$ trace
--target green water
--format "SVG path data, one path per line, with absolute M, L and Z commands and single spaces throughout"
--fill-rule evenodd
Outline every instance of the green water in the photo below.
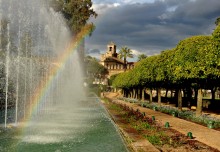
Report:
M 52 109 L 47 111 L 47 114 L 38 115 L 34 121 L 30 122 L 26 128 L 22 131 L 13 127 L 6 130 L 1 130 L 0 137 L 0 151 L 5 152 L 124 152 L 128 151 L 120 135 L 112 122 L 109 118 L 105 110 L 96 99 L 90 99 L 90 98 L 85 101 L 79 102 L 76 104 L 72 104 L 64 106 L 58 106 Z

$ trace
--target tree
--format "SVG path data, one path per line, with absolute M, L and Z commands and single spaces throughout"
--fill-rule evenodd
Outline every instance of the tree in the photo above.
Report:
M 220 41 L 220 25 L 218 25 L 214 31 L 213 30 L 212 37 L 215 39 L 213 40 Z
M 127 62 L 127 58 L 133 58 L 132 50 L 127 47 L 122 47 L 119 52 L 120 58 L 122 59 L 123 57 L 124 63 L 124 67 L 123 67 L 126 72 L 127 66 L 126 67 Z
M 220 17 L 218 17 L 215 22 L 216 26 L 218 26 L 220 22 Z
M 115 74 L 111 76 L 110 75 L 109 83 L 110 87 L 113 83 L 113 82 L 118 75 L 119 74 Z
M 138 56 L 138 61 L 140 61 L 148 57 L 147 56 L 146 54 L 141 54 L 139 55 Z
M 98 60 L 96 58 L 89 56 L 87 56 L 86 59 L 86 70 L 89 77 L 96 78 L 101 78 L 105 77 L 105 76 L 108 72 L 108 71 L 103 65 L 99 64 Z
M 90 17 L 97 17 L 97 13 L 92 9 L 92 1 L 90 0 L 63 0 L 51 0 L 51 5 L 55 11 L 60 12 L 64 15 L 64 17 L 67 21 L 67 23 L 71 31 L 75 34 L 79 33 L 84 26 L 86 25 L 90 25 L 92 30 L 91 29 L 91 33 L 95 28 L 94 24 L 91 22 L 92 23 L 88 23 Z
M 213 37 L 209 36 L 194 36 L 181 41 L 179 41 L 181 42 L 177 45 L 175 54 L 173 58 L 173 59 L 175 63 L 174 70 L 173 74 L 176 81 L 182 82 L 182 88 L 185 87 L 193 87 L 195 91 L 196 91 L 198 96 L 196 96 L 197 100 L 197 111 L 196 113 L 198 116 L 201 115 L 202 109 L 202 89 L 213 89 L 214 85 L 210 85 L 210 82 L 212 82 L 216 80 L 219 76 L 219 71 L 218 67 L 219 61 L 219 53 L 215 47 L 215 41 L 213 41 Z
M 73 35 L 77 35 L 79 32 L 83 31 L 83 27 L 85 27 L 89 28 L 88 33 L 91 37 L 92 32 L 95 30 L 95 26 L 92 22 L 88 23 L 90 17 L 97 17 L 97 13 L 93 10 L 92 5 L 92 1 L 90 0 L 51 0 L 51 6 L 53 7 L 55 11 L 60 12 L 61 12 L 66 20 L 67 24 L 72 32 Z M 83 69 L 85 69 L 85 65 L 83 61 L 83 60 L 85 56 L 84 51 L 85 50 L 84 37 L 78 45 L 77 50 L 79 53 L 79 57 L 81 58 L 82 68 Z
M 131 84 L 132 86 L 131 80 L 133 79 L 131 71 L 126 71 L 126 72 L 118 74 L 114 80 L 113 81 L 112 86 L 116 88 L 121 88 L 123 92 L 124 96 L 128 97 L 130 87 L 131 88 L 132 88 Z

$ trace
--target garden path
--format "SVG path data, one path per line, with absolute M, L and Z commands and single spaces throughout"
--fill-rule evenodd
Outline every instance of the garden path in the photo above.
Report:
M 199 141 L 207 145 L 217 149 L 220 151 L 220 131 L 214 130 L 215 129 L 210 129 L 207 127 L 191 122 L 166 114 L 156 111 L 146 108 L 140 106 L 136 104 L 123 101 L 124 100 L 117 100 L 119 99 L 115 100 L 114 101 L 121 104 L 125 104 L 130 107 L 131 107 L 135 110 L 139 109 L 141 111 L 139 112 L 144 112 L 150 117 L 155 116 L 156 120 L 157 121 L 163 124 L 164 124 L 167 122 L 169 122 L 171 128 L 172 128 L 178 131 L 183 134 L 187 135 L 188 132 L 192 132 L 192 134 L 195 140 Z M 106 93 L 105 96 L 112 99 L 116 99 L 117 95 L 117 93 Z

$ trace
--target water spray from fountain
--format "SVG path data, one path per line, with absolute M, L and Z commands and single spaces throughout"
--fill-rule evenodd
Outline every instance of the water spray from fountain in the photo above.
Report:
M 110 151 L 126 151 L 122 141 L 112 122 L 107 116 L 106 112 L 100 105 L 98 97 L 94 96 L 90 97 L 86 97 L 83 84 L 83 77 L 80 58 L 77 49 L 78 45 L 85 36 L 89 34 L 90 28 L 85 26 L 79 34 L 72 38 L 70 33 L 61 14 L 55 12 L 49 5 L 48 0 L 18 0 L 0 0 L 0 96 L 0 123 L 5 129 L 5 134 L 12 133 L 0 139 L 0 151 L 54 151 L 58 152 L 63 151 L 105 151 L 106 149 Z M 12 126 L 13 131 L 9 131 Z M 15 129 L 19 130 L 17 134 Z
M 1 0 L 0 2 L 1 38 L 0 44 L 1 52 L 0 56 L 3 62 L 3 71 L 5 77 L 1 78 L 2 83 L 6 83 L 2 93 L 6 95 L 1 99 L 1 103 L 5 103 L 4 109 L 4 125 L 6 128 L 8 123 L 13 123 L 17 124 L 19 120 L 25 119 L 27 115 L 31 115 L 31 111 L 30 107 L 33 103 L 32 99 L 37 88 L 49 82 L 50 73 L 53 68 L 62 63 L 56 63 L 58 58 L 59 58 L 71 41 L 70 33 L 61 15 L 54 12 L 52 8 L 48 7 L 49 3 L 45 1 L 23 0 L 19 1 L 19 5 L 13 5 L 18 2 L 15 0 L 11 0 L 5 1 Z M 54 89 L 58 94 L 60 89 L 55 83 L 49 93 L 41 100 L 48 100 L 46 101 L 42 101 L 42 105 L 38 106 L 38 113 L 46 113 L 47 109 L 54 101 Z M 61 78 L 57 78 L 56 82 L 59 82 Z M 80 70 L 75 72 L 80 73 Z M 66 64 L 64 68 L 66 71 Z M 63 87 L 65 86 L 58 86 Z

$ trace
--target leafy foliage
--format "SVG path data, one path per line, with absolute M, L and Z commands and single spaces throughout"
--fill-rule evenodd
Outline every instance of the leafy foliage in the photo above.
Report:
M 112 86 L 113 82 L 118 75 L 119 74 L 115 74 L 115 75 L 110 76 L 109 83 L 110 86 L 111 84 Z
M 89 56 L 87 56 L 86 59 L 86 66 L 87 70 L 86 68 L 88 74 L 93 77 L 96 78 L 94 77 L 98 77 L 100 78 L 105 76 L 108 72 L 108 71 L 105 67 L 100 64 L 99 63 L 97 59 L 93 57 Z
M 220 26 L 217 26 L 215 30 L 211 36 L 202 36 L 204 35 L 193 36 L 180 41 L 176 47 L 170 50 L 164 50 L 158 55 L 151 56 L 141 60 L 135 67 L 135 68 L 127 72 L 120 74 L 114 79 L 113 84 L 114 87 L 131 90 L 136 87 L 155 88 L 177 88 L 181 89 L 188 88 L 196 86 L 200 88 L 208 88 L 219 87 L 220 69 L 220 52 L 219 48 L 220 32 Z
M 60 0 L 51 0 L 51 5 L 54 9 L 55 11 L 60 12 L 63 14 L 67 21 L 67 23 L 72 31 L 75 33 L 76 33 L 80 32 L 83 26 L 87 25 L 91 27 L 91 33 L 95 28 L 95 27 L 93 23 L 88 23 L 90 17 L 97 17 L 97 13 L 92 9 L 92 1 L 90 0 L 64 0 L 66 1 Z
M 212 34 L 213 38 L 218 41 L 220 40 L 220 24 L 219 27 L 218 25 Z
M 220 17 L 218 17 L 215 22 L 216 26 L 218 26 L 220 22 Z
M 141 54 L 139 55 L 138 56 L 138 61 L 140 61 L 148 57 L 147 56 L 146 54 Z
M 173 59 L 175 64 L 174 65 L 174 77 L 176 80 L 189 79 L 206 78 L 208 73 L 206 75 L 205 71 L 206 73 L 207 67 L 206 69 L 207 64 L 205 64 L 204 59 L 209 53 L 204 51 L 205 46 L 211 41 L 211 37 L 209 36 L 194 36 L 181 41 L 180 42 L 176 48 L 175 54 Z

